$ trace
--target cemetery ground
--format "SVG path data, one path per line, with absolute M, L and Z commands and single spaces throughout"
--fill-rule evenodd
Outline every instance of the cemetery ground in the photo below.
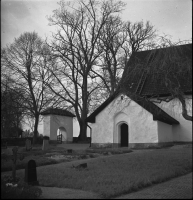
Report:
M 172 178 L 187 174 L 192 172 L 192 145 L 179 145 L 160 149 L 132 150 L 127 148 L 111 149 L 97 149 L 73 150 L 71 154 L 66 150 L 65 145 L 50 145 L 50 149 L 45 151 L 41 151 L 41 146 L 33 147 L 31 151 L 25 151 L 25 149 L 19 148 L 19 153 L 23 153 L 25 158 L 21 161 L 17 160 L 17 169 L 16 176 L 23 180 L 25 176 L 25 171 L 24 169 L 27 161 L 32 159 L 36 161 L 37 169 L 37 178 L 40 186 L 61 188 L 76 189 L 93 193 L 98 195 L 98 198 L 112 198 L 135 191 L 139 190 L 148 186 L 166 181 Z M 1 177 L 11 174 L 11 162 L 8 155 L 4 154 L 1 157 Z M 75 166 L 83 163 L 87 163 L 87 167 L 79 168 Z

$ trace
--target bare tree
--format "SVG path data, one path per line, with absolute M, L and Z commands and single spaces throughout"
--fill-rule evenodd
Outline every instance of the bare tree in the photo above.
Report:
M 134 23 L 128 22 L 124 22 L 118 17 L 111 17 L 103 28 L 103 31 L 100 38 L 99 44 L 103 49 L 103 53 L 100 58 L 101 59 L 98 65 L 99 69 L 94 71 L 92 69 L 93 77 L 100 77 L 101 81 L 101 87 L 107 91 L 108 96 L 113 94 L 116 90 L 124 69 L 127 64 L 130 57 L 132 53 L 143 50 L 153 48 L 155 45 L 156 31 L 148 20 L 145 25 L 142 21 Z
M 99 86 L 96 81 L 95 81 L 90 78 L 90 74 L 103 50 L 98 44 L 99 39 L 103 28 L 108 21 L 111 15 L 117 13 L 122 9 L 124 4 L 121 2 L 115 2 L 112 0 L 99 2 L 94 0 L 80 0 L 75 3 L 66 3 L 62 1 L 59 4 L 60 8 L 55 11 L 53 16 L 49 18 L 51 25 L 55 25 L 59 30 L 53 35 L 54 39 L 50 46 L 55 64 L 48 69 L 54 78 L 53 82 L 47 82 L 47 85 L 53 93 L 69 103 L 70 106 L 73 107 L 80 126 L 80 130 L 79 139 L 85 140 L 86 136 L 87 123 L 86 120 L 89 109 L 89 104 L 92 98 L 91 97 L 93 93 Z
M 95 69 L 91 70 L 91 77 L 94 78 L 100 78 L 101 80 L 101 84 L 100 91 L 102 87 L 103 88 L 107 91 L 108 96 L 113 94 L 117 87 L 118 81 L 119 83 L 120 76 L 124 68 L 122 61 L 123 60 L 124 52 L 125 54 L 123 47 L 126 40 L 126 33 L 124 30 L 124 25 L 119 16 L 111 16 L 103 28 L 100 36 L 100 40 L 98 41 L 99 45 L 103 50 L 102 54 L 101 54 L 99 62 L 97 63 L 98 69 L 98 70 Z
M 153 25 L 152 26 L 148 20 L 144 25 L 144 22 L 142 21 L 133 23 L 133 25 L 130 21 L 126 23 L 126 31 L 128 35 L 127 42 L 128 42 L 131 49 L 131 53 L 143 50 L 148 50 L 154 48 L 156 44 L 155 41 L 157 34 L 156 36 L 156 31 Z
M 19 105 L 23 103 L 22 92 L 18 90 L 16 92 L 15 88 L 12 88 L 12 82 L 10 78 L 8 77 L 1 76 L 1 136 L 5 137 L 14 136 L 19 136 L 19 130 L 23 129 L 22 128 L 22 123 L 25 111 L 25 109 L 21 108 Z
M 21 106 L 27 108 L 28 112 L 26 114 L 30 116 L 35 120 L 34 127 L 34 143 L 36 143 L 37 136 L 38 132 L 37 131 L 39 119 L 40 114 L 42 110 L 48 106 L 55 100 L 54 104 L 58 102 L 53 95 L 47 94 L 46 88 L 43 82 L 49 77 L 48 72 L 46 69 L 47 65 L 51 64 L 48 54 L 48 49 L 42 39 L 38 37 L 37 32 L 29 33 L 27 32 L 23 34 L 18 38 L 16 38 L 13 44 L 7 46 L 6 48 L 2 49 L 2 65 L 7 72 L 9 70 L 10 75 L 14 81 L 15 88 L 19 88 L 23 95 L 22 97 L 24 102 Z

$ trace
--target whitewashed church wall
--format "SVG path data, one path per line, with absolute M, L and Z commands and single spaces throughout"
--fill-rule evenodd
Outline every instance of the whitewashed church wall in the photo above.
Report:
M 112 102 L 96 116 L 96 121 L 92 125 L 92 143 L 115 143 L 119 142 L 117 130 L 117 124 L 121 122 L 126 122 L 129 127 L 129 143 L 158 143 L 157 125 L 157 121 L 153 121 L 153 115 L 147 111 L 126 96 L 121 101 L 121 95 L 120 95 Z
M 127 114 L 128 113 L 130 117 L 130 133 L 131 131 L 130 138 L 130 143 L 156 143 L 158 142 L 157 123 L 156 121 L 153 121 L 153 117 L 151 113 L 150 113 L 144 109 L 139 105 L 133 101 L 132 100 L 130 106 L 125 108 Z
M 158 141 L 159 143 L 166 142 L 173 142 L 172 126 L 172 125 L 167 124 L 160 121 L 157 121 L 158 125 Z
M 176 99 L 171 100 L 173 101 L 168 102 L 168 103 L 163 101 L 160 103 L 154 103 L 162 109 L 167 113 L 177 120 L 178 120 L 180 124 L 178 125 L 174 125 L 172 126 L 173 138 L 174 142 L 192 142 L 192 122 L 185 119 L 182 115 L 182 108 L 181 103 Z M 188 110 L 188 114 L 192 116 L 192 99 L 189 98 L 192 96 L 188 96 L 186 97 L 190 99 L 186 99 Z
M 114 124 L 113 123 L 113 119 L 111 115 L 108 111 L 108 110 L 105 109 L 102 111 L 96 116 L 95 123 L 91 124 L 92 130 L 92 143 L 113 143 L 113 128 Z
M 121 112 L 116 113 L 114 116 L 114 121 L 113 119 L 114 123 L 113 136 L 113 143 L 118 144 L 119 144 L 121 140 L 120 133 L 120 126 L 122 123 L 126 123 L 128 126 L 128 144 L 129 142 L 130 136 L 129 131 L 130 133 L 129 128 L 130 120 L 129 116 L 125 113 L 120 111 Z

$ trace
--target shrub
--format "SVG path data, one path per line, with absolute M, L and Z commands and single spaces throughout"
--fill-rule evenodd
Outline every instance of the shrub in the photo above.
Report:
M 38 138 L 37 136 L 37 144 L 43 144 L 43 136 L 39 136 Z
M 88 158 L 87 155 L 80 155 L 81 160 L 82 159 L 84 159 Z
M 49 136 L 43 136 L 43 140 L 49 140 Z
M 116 154 L 129 153 L 133 151 L 130 149 L 113 148 L 93 148 L 95 149 L 89 148 L 91 149 L 86 149 L 86 152 L 91 153 L 98 153 L 106 155 L 110 154 L 107 152 L 110 152 L 112 154 Z
M 89 154 L 90 158 L 92 158 L 97 157 L 95 155 L 91 154 Z
M 27 137 L 25 138 L 3 138 L 2 142 L 3 140 L 3 142 L 6 141 L 7 142 L 7 146 L 25 146 L 25 143 L 26 139 L 27 139 L 31 140 L 31 144 L 33 142 L 33 138 L 31 137 Z
M 85 141 L 79 141 L 78 137 L 73 137 L 73 143 L 90 143 L 91 142 L 91 138 L 89 137 L 86 138 Z

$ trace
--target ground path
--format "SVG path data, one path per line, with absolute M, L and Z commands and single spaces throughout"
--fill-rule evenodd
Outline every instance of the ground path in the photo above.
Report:
M 86 191 L 71 189 L 64 188 L 48 187 L 40 187 L 42 191 L 42 194 L 39 199 L 100 199 L 100 196 L 94 193 Z
M 141 190 L 137 192 L 135 192 L 125 195 L 123 195 L 115 199 L 192 199 L 192 173 L 189 173 L 189 174 L 179 177 L 171 179 L 171 180 L 158 184 L 152 186 Z

